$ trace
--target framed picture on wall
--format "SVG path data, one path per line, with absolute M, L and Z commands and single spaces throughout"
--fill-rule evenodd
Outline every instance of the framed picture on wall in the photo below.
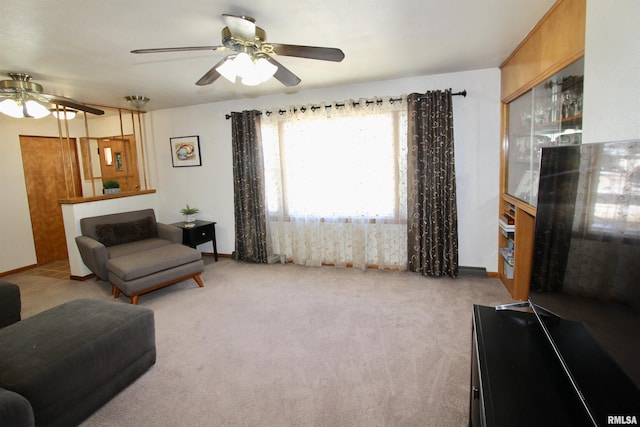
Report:
M 199 136 L 186 136 L 182 137 L 176 137 L 170 138 L 170 142 L 172 161 L 173 167 L 183 167 L 200 166 L 202 165 L 201 160 L 199 140 Z

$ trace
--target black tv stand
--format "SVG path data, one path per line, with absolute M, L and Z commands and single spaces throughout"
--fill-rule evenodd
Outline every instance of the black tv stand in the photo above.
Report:
M 634 417 L 640 424 L 640 390 L 597 341 L 583 323 L 562 319 L 554 315 L 539 316 L 535 311 L 539 308 L 528 303 L 495 307 L 473 305 L 473 326 L 470 407 L 470 426 L 603 426 L 612 425 L 611 421 L 630 420 Z M 547 332 L 552 338 L 554 345 L 550 344 Z M 572 375 L 567 375 L 563 362 Z M 558 360 L 556 352 L 560 353 L 562 361 Z M 630 418 L 608 418 L 621 416 Z M 532 310 L 520 310 L 527 307 Z

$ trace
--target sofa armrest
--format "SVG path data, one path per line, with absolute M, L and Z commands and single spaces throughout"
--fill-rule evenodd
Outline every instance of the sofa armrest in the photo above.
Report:
M 107 280 L 107 272 L 105 264 L 108 258 L 108 253 L 105 245 L 90 237 L 86 236 L 77 236 L 75 239 L 83 262 L 88 268 L 102 280 Z
M 0 328 L 10 325 L 21 320 L 21 300 L 19 287 L 15 284 L 0 279 Z
M 183 240 L 183 233 L 182 229 L 172 225 L 160 223 L 157 223 L 158 236 L 159 238 L 172 241 L 173 243 L 177 243 L 182 244 Z
M 23 427 L 31 427 L 35 425 L 34 414 L 30 403 L 26 398 L 19 394 L 9 390 L 0 387 L 0 426 Z

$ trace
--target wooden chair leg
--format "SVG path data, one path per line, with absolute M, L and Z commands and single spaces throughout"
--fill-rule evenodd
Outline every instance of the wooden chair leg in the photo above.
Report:
M 199 273 L 193 276 L 194 280 L 195 280 L 199 287 L 204 287 L 204 285 L 201 278 Z
M 120 293 L 120 289 L 114 285 L 113 286 L 113 295 L 115 299 L 119 298 Z
M 137 305 L 138 303 L 138 298 L 139 296 L 137 295 L 135 295 L 131 297 L 131 304 L 133 305 Z

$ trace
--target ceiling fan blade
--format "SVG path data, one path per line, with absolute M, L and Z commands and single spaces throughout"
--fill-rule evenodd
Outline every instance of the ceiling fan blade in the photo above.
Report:
M 65 107 L 70 108 L 89 113 L 96 115 L 103 115 L 104 111 L 99 109 L 87 106 L 65 98 L 54 98 L 51 102 L 55 104 L 61 105 Z
M 293 45 L 273 43 L 268 43 L 268 45 L 272 47 L 274 52 L 278 55 L 289 56 L 313 59 L 337 62 L 339 62 L 343 60 L 345 56 L 342 50 L 337 48 L 320 47 Z
M 224 63 L 227 60 L 227 56 L 221 60 L 204 75 L 195 83 L 199 86 L 204 86 L 208 85 L 212 83 L 221 76 L 217 70 L 218 67 Z
M 227 14 L 222 15 L 226 25 L 229 29 L 232 35 L 232 36 L 240 38 L 244 40 L 253 41 L 256 35 L 256 27 L 255 20 L 252 18 L 244 16 L 238 16 Z
M 182 47 L 166 48 L 162 48 L 140 49 L 132 50 L 131 53 L 138 54 L 154 53 L 171 52 L 191 51 L 218 50 L 227 50 L 226 46 L 198 46 L 194 47 Z
M 263 55 L 269 62 L 278 67 L 278 69 L 273 77 L 274 77 L 284 85 L 288 87 L 292 87 L 298 85 L 301 81 L 301 79 L 277 61 L 268 55 Z
M 31 94 L 29 95 L 35 98 L 39 98 L 43 101 L 73 109 L 77 110 L 82 111 L 96 115 L 103 115 L 104 111 L 99 109 L 87 106 L 69 98 L 47 94 L 40 93 L 38 94 Z

